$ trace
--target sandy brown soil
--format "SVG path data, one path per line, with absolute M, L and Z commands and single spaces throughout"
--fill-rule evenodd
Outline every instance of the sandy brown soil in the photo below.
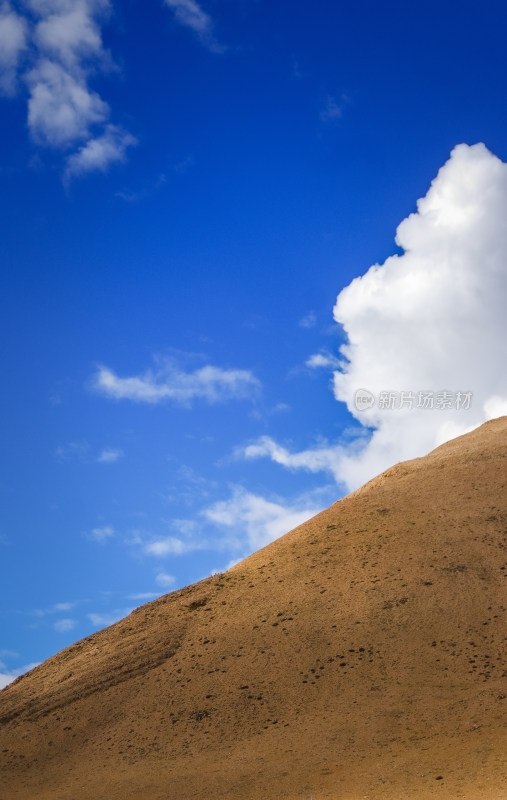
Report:
M 168 595 L 137 609 L 127 618 L 63 651 L 0 692 L 0 800 L 264 800 L 358 800 L 454 798 L 501 800 L 507 798 L 505 621 L 507 562 L 507 417 L 442 446 L 426 457 L 397 466 L 227 572 Z

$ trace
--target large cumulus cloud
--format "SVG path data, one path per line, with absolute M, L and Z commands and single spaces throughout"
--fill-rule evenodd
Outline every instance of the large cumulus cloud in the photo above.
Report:
M 471 145 L 459 144 L 436 176 L 426 196 L 417 202 L 417 211 L 406 218 L 397 229 L 396 242 L 403 252 L 373 266 L 339 293 L 333 315 L 348 337 L 341 349 L 342 362 L 334 374 L 334 393 L 361 425 L 373 431 L 367 443 L 351 448 L 330 445 L 292 454 L 267 437 L 245 449 L 246 457 L 267 456 L 289 467 L 331 471 L 336 480 L 353 489 L 395 462 L 422 455 L 449 439 L 507 411 L 507 166 L 482 144 Z M 359 389 L 367 389 L 374 397 L 371 407 L 358 410 L 355 399 Z M 423 407 L 419 392 L 432 393 L 434 408 Z M 442 408 L 441 397 L 453 400 Z M 390 396 L 394 407 L 383 407 Z M 408 401 L 400 405 L 402 393 Z

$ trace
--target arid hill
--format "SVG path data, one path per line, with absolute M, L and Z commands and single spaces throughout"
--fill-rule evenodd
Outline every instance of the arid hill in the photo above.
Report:
M 507 551 L 507 418 L 501 418 L 448 443 L 423 458 L 400 464 L 222 575 L 218 575 L 144 605 L 122 621 L 73 645 L 0 692 L 0 800 L 302 800 L 356 800 L 454 798 L 501 800 L 507 797 L 505 713 L 507 709 L 505 660 Z

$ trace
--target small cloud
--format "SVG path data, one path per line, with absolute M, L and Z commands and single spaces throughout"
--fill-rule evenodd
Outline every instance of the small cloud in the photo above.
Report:
M 292 505 L 286 506 L 275 500 L 269 500 L 264 497 L 248 492 L 240 487 L 236 487 L 230 499 L 217 502 L 202 512 L 203 516 L 210 522 L 221 528 L 234 531 L 233 539 L 228 542 L 234 546 L 244 548 L 252 552 L 266 545 L 299 525 L 321 511 L 322 507 L 310 506 L 303 502 L 299 502 Z
M 117 461 L 124 456 L 123 450 L 114 448 L 104 448 L 101 452 L 97 458 L 97 462 L 102 463 L 113 463 Z
M 298 324 L 300 327 L 309 329 L 315 327 L 317 320 L 316 315 L 314 311 L 311 311 L 299 320 Z
M 3 2 L 0 8 L 0 93 L 9 96 L 16 94 L 18 82 L 18 69 L 21 55 L 27 46 L 27 25 L 25 20 L 15 12 L 9 2 Z
M 109 626 L 114 624 L 125 617 L 133 611 L 133 608 L 128 608 L 126 609 L 122 609 L 116 610 L 110 613 L 89 613 L 87 616 L 93 626 L 100 628 Z
M 320 113 L 320 120 L 323 122 L 329 122 L 336 121 L 342 118 L 343 114 L 344 106 L 347 101 L 346 95 L 342 95 L 340 104 L 334 96 L 328 95 L 325 106 Z
M 18 677 L 28 672 L 38 666 L 39 666 L 40 662 L 33 662 L 26 665 L 19 669 L 15 670 L 10 670 L 0 673 L 0 690 L 4 688 L 11 683 Z
M 121 378 L 106 366 L 99 367 L 93 378 L 92 387 L 101 394 L 111 399 L 120 400 L 125 399 L 135 402 L 155 404 L 169 400 L 188 407 L 194 399 L 204 399 L 210 403 L 223 402 L 230 399 L 242 399 L 255 397 L 260 388 L 260 382 L 249 370 L 225 369 L 209 365 L 191 372 L 184 372 L 171 361 L 166 363 L 164 367 L 155 372 L 148 370 L 143 375 Z
M 57 621 L 53 624 L 54 629 L 58 632 L 62 633 L 67 632 L 73 629 L 77 625 L 77 621 L 73 619 L 69 618 L 64 618 Z
M 96 92 L 91 91 L 86 83 L 86 79 L 81 71 L 73 72 L 62 64 L 45 57 L 40 59 L 26 77 L 30 92 L 28 107 L 28 123 L 33 140 L 40 145 L 56 148 L 64 148 L 88 136 L 92 126 L 105 122 L 109 114 L 109 107 Z
M 301 79 L 305 77 L 304 74 L 301 69 L 298 61 L 295 57 L 292 62 L 292 77 L 297 80 Z
M 194 166 L 195 162 L 193 157 L 188 156 L 177 162 L 173 167 L 173 171 L 177 174 L 181 174 L 179 175 L 185 174 Z
M 190 29 L 196 35 L 203 45 L 212 52 L 219 54 L 225 52 L 225 47 L 218 43 L 214 35 L 214 27 L 212 17 L 194 0 L 165 0 L 165 4 L 173 11 L 175 20 L 181 25 Z
M 145 553 L 159 557 L 164 557 L 170 555 L 182 555 L 191 551 L 197 549 L 197 545 L 194 543 L 184 541 L 176 537 L 169 536 L 162 539 L 153 541 L 145 545 Z
M 8 649 L 0 649 L 0 657 L 3 658 L 18 658 L 19 656 L 20 655 L 16 652 Z
M 267 436 L 262 436 L 256 442 L 241 449 L 241 451 L 236 451 L 236 455 L 241 455 L 249 460 L 267 457 L 276 463 L 290 469 L 303 469 L 311 473 L 326 472 L 331 473 L 335 478 L 340 483 L 340 469 L 345 451 L 344 447 L 340 445 L 331 445 L 323 442 L 317 447 L 294 453 L 277 443 L 271 438 Z
M 120 127 L 110 123 L 111 108 L 90 85 L 90 78 L 98 72 L 105 73 L 114 69 L 112 58 L 103 45 L 101 25 L 111 10 L 110 0 L 27 0 L 17 3 L 20 13 L 14 10 L 9 0 L 0 0 L 0 93 L 14 96 L 19 89 L 20 77 L 28 90 L 27 117 L 28 128 L 32 139 L 37 145 L 51 148 L 65 154 L 74 150 L 67 158 L 67 167 L 64 178 L 67 183 L 71 176 L 107 169 L 111 163 L 125 160 L 126 148 L 136 143 L 134 138 Z
M 75 153 L 68 157 L 65 178 L 67 184 L 72 176 L 81 176 L 89 172 L 98 171 L 106 172 L 113 163 L 123 163 L 126 159 L 126 152 L 128 147 L 135 146 L 138 142 L 135 137 L 120 127 L 109 124 L 102 135 L 89 140 Z
M 323 353 L 313 354 L 305 363 L 306 366 L 312 369 L 326 368 L 333 369 L 338 369 L 342 368 L 345 362 L 344 361 L 329 353 Z
M 62 612 L 71 610 L 75 605 L 75 603 L 67 602 L 63 602 L 65 603 L 58 603 L 54 605 L 53 610 Z
M 91 533 L 92 536 L 96 541 L 103 542 L 110 538 L 112 538 L 115 534 L 114 528 L 111 526 L 105 526 L 99 527 L 93 529 Z
M 156 598 L 160 596 L 160 592 L 146 592 L 144 593 L 137 593 L 126 595 L 127 599 L 133 600 L 148 601 Z
M 137 190 L 125 189 L 119 191 L 115 193 L 115 196 L 129 203 L 134 203 L 145 199 L 151 196 L 159 189 L 167 183 L 167 179 L 165 174 L 161 173 L 156 180 L 150 185 Z
M 175 577 L 171 575 L 164 573 L 159 573 L 156 577 L 156 582 L 162 587 L 168 587 L 174 585 L 175 581 Z
M 229 560 L 225 567 L 221 568 L 216 568 L 210 571 L 210 575 L 212 576 L 221 574 L 225 572 L 242 561 L 244 557 L 237 557 Z
M 55 457 L 60 461 L 65 461 L 74 458 L 83 461 L 88 457 L 90 446 L 88 442 L 84 441 L 72 441 L 62 445 L 58 446 L 55 451 Z

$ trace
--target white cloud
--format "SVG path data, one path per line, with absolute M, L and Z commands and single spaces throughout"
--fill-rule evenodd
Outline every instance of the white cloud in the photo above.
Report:
M 39 2 L 32 0 L 29 5 L 42 17 L 35 27 L 34 40 L 39 50 L 50 54 L 68 67 L 80 69 L 83 59 L 92 57 L 106 60 L 106 54 L 103 48 L 100 28 L 95 15 L 109 11 L 110 5 L 109 0 L 69 0 L 65 2 L 58 0 L 48 0 L 48 2 Z
M 72 609 L 75 605 L 75 603 L 68 602 L 64 602 L 62 603 L 58 603 L 54 605 L 53 609 L 56 611 L 68 611 Z
M 263 436 L 254 443 L 236 451 L 236 455 L 240 455 L 248 459 L 255 459 L 265 457 L 269 457 L 272 461 L 290 469 L 303 469 L 311 473 L 326 472 L 331 473 L 337 482 L 341 482 L 341 465 L 346 452 L 344 447 L 320 442 L 318 446 L 294 453 L 275 442 L 271 437 Z
M 175 577 L 166 573 L 158 573 L 156 577 L 156 582 L 162 587 L 169 587 L 175 584 Z
M 507 412 L 507 318 L 504 311 L 507 305 L 507 166 L 481 145 L 458 145 L 433 182 L 426 196 L 417 202 L 417 210 L 399 225 L 395 241 L 404 252 L 376 265 L 340 292 L 334 311 L 335 320 L 342 325 L 349 341 L 339 349 L 346 362 L 334 375 L 335 399 L 345 403 L 356 420 L 374 432 L 367 444 L 321 446 L 293 454 L 266 437 L 243 451 L 247 457 L 267 456 L 288 467 L 330 471 L 351 490 L 398 461 L 422 455 L 451 438 L 472 429 L 491 418 Z M 413 407 L 419 391 L 452 393 L 472 391 L 471 409 L 379 408 L 380 392 L 414 392 Z M 375 404 L 362 412 L 354 406 L 355 391 L 366 388 L 374 395 Z
M 155 372 L 150 370 L 139 376 L 122 378 L 106 367 L 100 367 L 93 379 L 93 388 L 111 399 L 126 399 L 134 401 L 155 404 L 168 400 L 172 400 L 182 405 L 190 405 L 191 401 L 197 398 L 204 399 L 211 403 L 237 398 L 248 398 L 257 394 L 261 384 L 249 370 L 229 370 L 211 366 L 205 366 L 193 372 L 184 372 L 169 362 L 165 367 Z
M 321 111 L 320 116 L 321 121 L 325 122 L 334 121 L 340 119 L 343 115 L 343 106 L 339 104 L 335 97 L 328 95 L 325 106 Z
M 95 171 L 105 172 L 114 163 L 123 163 L 126 159 L 127 148 L 137 144 L 137 139 L 121 127 L 110 124 L 106 126 L 104 133 L 95 138 L 91 138 L 75 153 L 68 157 L 65 175 L 66 182 L 72 177 Z
M 317 320 L 316 315 L 314 311 L 309 311 L 304 317 L 300 319 L 298 325 L 304 328 L 311 328 L 315 327 Z
M 55 603 L 54 605 L 41 609 L 41 608 L 26 612 L 33 616 L 41 618 L 50 615 L 63 612 L 69 611 L 75 607 L 78 603 L 68 602 L 63 602 L 59 603 Z M 2 651 L 0 651 L 0 655 L 2 655 Z
M 94 528 L 91 532 L 92 537 L 97 541 L 102 542 L 110 538 L 114 537 L 115 533 L 114 528 L 108 525 L 109 526 L 98 527 Z
M 507 398 L 494 395 L 484 402 L 484 410 L 486 419 L 492 419 L 507 415 Z
M 77 458 L 80 460 L 86 460 L 90 447 L 89 443 L 83 440 L 84 441 L 73 441 L 57 447 L 55 451 L 55 457 L 60 461 L 64 461 L 71 458 Z
M 305 363 L 306 366 L 313 369 L 324 368 L 338 369 L 345 365 L 344 359 L 340 359 L 330 353 L 322 352 L 321 353 L 315 354 L 309 357 Z
M 109 613 L 90 613 L 87 615 L 93 626 L 100 628 L 112 625 L 122 619 L 133 611 L 133 608 L 127 608 L 125 609 L 119 609 Z
M 90 90 L 83 75 L 70 73 L 63 65 L 48 59 L 40 59 L 36 66 L 28 73 L 27 80 L 30 90 L 30 96 L 28 104 L 28 123 L 32 136 L 37 143 L 54 147 L 65 147 L 89 136 L 92 126 L 105 122 L 109 115 L 109 107 L 96 92 Z
M 203 45 L 213 52 L 220 53 L 224 52 L 224 46 L 219 44 L 215 38 L 213 30 L 213 21 L 210 15 L 194 0 L 165 0 L 165 4 L 173 11 L 174 17 L 179 24 L 192 30 L 197 36 Z
M 103 46 L 101 25 L 111 8 L 110 0 L 25 0 L 25 17 L 15 13 L 7 1 L 0 6 L 0 90 L 13 95 L 17 86 L 16 74 L 19 70 L 20 55 L 26 48 L 30 69 L 24 69 L 23 77 L 29 91 L 28 106 L 28 125 L 32 138 L 36 144 L 61 150 L 66 153 L 65 180 L 92 171 L 106 171 L 111 164 L 125 161 L 127 147 L 136 144 L 135 138 L 119 126 L 109 123 L 110 107 L 89 84 L 96 73 L 112 70 L 112 59 Z M 78 151 L 68 151 L 78 146 Z
M 298 503 L 288 506 L 270 500 L 237 487 L 229 499 L 217 502 L 202 512 L 205 518 L 219 528 L 234 532 L 232 536 L 228 532 L 228 540 L 231 545 L 244 549 L 248 552 L 252 552 L 264 546 L 309 519 L 322 509 L 318 507 Z
M 0 6 L 0 93 L 7 95 L 12 95 L 16 92 L 18 71 L 21 55 L 27 46 L 27 22 L 15 12 L 9 2 L 2 2 Z
M 148 601 L 156 598 L 160 596 L 160 592 L 146 592 L 142 593 L 136 593 L 129 595 L 127 595 L 127 599 L 135 600 Z
M 0 657 L 3 658 L 18 658 L 19 656 L 20 655 L 16 652 L 8 649 L 0 649 Z
M 144 548 L 146 553 L 159 557 L 165 557 L 169 555 L 182 555 L 199 548 L 199 544 L 190 540 L 186 541 L 173 536 L 168 536 L 145 544 Z
M 321 511 L 328 503 L 330 493 L 334 493 L 334 487 L 326 486 L 288 502 L 275 498 L 267 498 L 248 492 L 241 487 L 233 486 L 229 498 L 212 503 L 198 511 L 193 519 L 171 520 L 171 525 L 181 532 L 182 536 L 171 535 L 149 539 L 146 534 L 139 534 L 129 543 L 139 548 L 146 554 L 160 558 L 183 556 L 201 550 L 225 552 L 231 560 L 241 558 L 279 537 Z M 160 586 L 173 586 L 175 579 L 161 570 L 155 578 Z
M 36 55 L 35 64 L 26 77 L 30 93 L 28 108 L 28 121 L 31 133 L 36 142 L 54 147 L 66 147 L 90 138 L 94 127 L 106 123 L 110 113 L 109 105 L 89 86 L 89 77 L 98 65 L 104 67 L 109 58 L 103 47 L 98 18 L 109 9 L 109 2 L 100 0 L 30 0 L 29 5 L 38 18 L 33 30 L 33 40 Z
M 67 632 L 73 629 L 77 625 L 77 621 L 74 619 L 68 618 L 64 618 L 55 622 L 53 626 L 56 631 L 62 633 Z
M 6 673 L 0 672 L 0 690 L 1 690 L 11 683 L 12 683 L 16 676 L 18 675 L 14 675 L 11 673 Z
M 39 666 L 40 662 L 33 662 L 26 665 L 21 668 L 16 670 L 12 670 L 0 673 L 0 690 L 4 688 L 11 683 L 18 677 L 33 669 L 38 666 Z
M 98 463 L 114 463 L 123 457 L 124 453 L 123 450 L 116 448 L 104 448 L 101 452 L 97 458 Z

